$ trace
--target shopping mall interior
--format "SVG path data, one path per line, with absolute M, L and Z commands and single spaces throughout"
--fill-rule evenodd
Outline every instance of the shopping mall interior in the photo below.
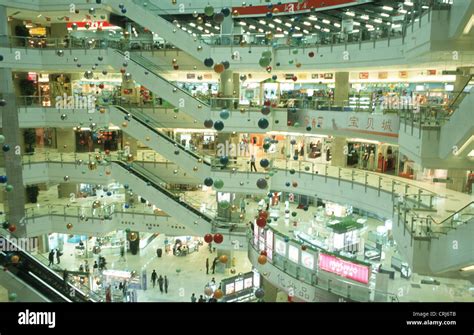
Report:
M 0 240 L 0 301 L 5 302 L 421 302 L 474 302 L 474 0 L 249 0 L 182 1 L 178 0 L 0 0 Z

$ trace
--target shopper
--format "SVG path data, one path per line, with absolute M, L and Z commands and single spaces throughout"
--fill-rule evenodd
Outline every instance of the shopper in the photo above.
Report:
M 160 275 L 158 279 L 159 288 L 161 293 L 163 293 L 163 288 L 164 280 L 162 276 Z
M 84 268 L 86 273 L 90 273 L 90 269 L 88 261 L 89 260 L 85 260 L 85 264 Z
M 194 292 L 193 294 L 192 292 L 191 301 L 192 303 L 196 303 L 197 299 Z
M 157 278 L 157 274 L 155 270 L 153 270 L 151 276 L 151 280 L 153 285 L 153 289 L 155 287 Z
M 214 276 L 211 280 L 211 284 L 214 285 L 216 284 Z
M 59 251 L 61 250 L 57 249 L 56 250 L 56 256 L 57 264 L 60 264 L 60 256 L 64 255 Z
M 212 274 L 215 274 L 215 269 L 217 261 L 217 258 L 214 258 L 212 265 Z
M 167 276 L 165 274 L 164 279 L 164 286 L 165 292 L 167 295 L 168 291 L 168 286 L 169 284 Z
M 240 209 L 242 214 L 245 213 L 246 213 L 246 203 L 245 198 L 241 198 L 240 205 Z
M 48 258 L 49 262 L 48 266 L 50 266 L 54 264 L 54 250 L 51 250 L 49 253 Z
M 206 258 L 206 273 L 208 276 L 209 272 L 209 258 Z
M 251 172 L 253 171 L 257 172 L 256 164 L 254 163 L 256 163 L 256 159 L 254 155 L 252 153 L 250 161 L 251 171 Z
M 204 300 L 203 295 L 200 295 L 200 297 L 198 301 L 200 303 L 201 303 L 205 302 L 205 298 Z
M 96 272 L 98 269 L 98 265 L 97 261 L 94 261 L 93 267 L 93 271 Z

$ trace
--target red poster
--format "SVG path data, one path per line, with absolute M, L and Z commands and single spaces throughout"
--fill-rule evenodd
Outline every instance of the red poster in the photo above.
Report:
M 354 280 L 361 283 L 368 284 L 369 280 L 369 267 L 347 261 L 336 257 L 331 255 L 320 253 L 319 256 L 319 269 L 329 272 L 333 273 L 342 277 Z
M 367 72 L 360 72 L 359 75 L 359 79 L 369 79 L 369 73 Z
M 427 74 L 430 75 L 436 75 L 437 71 L 435 70 L 427 70 Z

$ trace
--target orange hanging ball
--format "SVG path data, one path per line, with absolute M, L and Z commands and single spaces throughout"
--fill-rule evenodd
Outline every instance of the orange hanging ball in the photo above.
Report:
M 219 63 L 220 64 L 216 64 L 214 67 L 214 70 L 215 72 L 220 74 L 221 73 L 225 71 L 225 68 L 223 64 Z
M 214 298 L 217 299 L 221 299 L 223 296 L 224 295 L 222 290 L 221 289 L 217 289 L 214 293 Z
M 267 256 L 263 255 L 260 255 L 258 258 L 258 263 L 262 265 L 266 264 L 267 260 Z
M 222 255 L 219 257 L 219 261 L 222 263 L 227 263 L 228 259 L 227 255 Z

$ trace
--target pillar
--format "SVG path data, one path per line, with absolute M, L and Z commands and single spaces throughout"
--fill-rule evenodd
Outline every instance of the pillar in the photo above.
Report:
M 2 120 L 3 126 L 2 133 L 5 137 L 5 145 L 9 146 L 10 150 L 1 154 L 4 159 L 5 172 L 8 178 L 8 184 L 13 186 L 13 192 L 6 192 L 4 207 L 7 221 L 11 224 L 15 224 L 17 228 L 14 235 L 18 236 L 22 236 L 26 234 L 26 227 L 22 221 L 25 215 L 25 189 L 23 183 L 23 170 L 21 153 L 26 149 L 21 146 L 21 135 L 16 100 L 16 96 L 12 78 L 12 72 L 11 68 L 0 68 L 0 93 L 6 102 L 6 106 L 0 107 L 0 111 L 2 114 Z M 0 35 L 8 35 L 8 24 L 6 6 L 0 6 Z M 19 155 L 17 151 L 17 146 L 20 151 Z
M 276 301 L 286 302 L 287 300 L 287 295 L 285 294 L 284 298 L 277 300 L 277 298 L 279 290 L 265 278 L 261 275 L 261 287 L 264 291 L 265 293 L 263 299 L 264 302 L 278 302 Z
M 448 175 L 447 173 L 448 182 L 446 185 L 447 189 L 453 190 L 455 191 L 462 192 L 466 189 L 465 188 L 467 181 L 467 172 L 466 170 L 458 169 L 448 169 Z
M 223 101 L 217 106 L 220 107 L 230 109 L 238 109 L 238 97 L 240 96 L 240 81 L 239 74 L 234 72 L 230 70 L 227 70 L 220 74 L 220 85 L 219 89 L 220 97 L 228 99 L 228 100 Z M 235 101 L 237 104 L 234 104 Z
M 51 37 L 54 38 L 58 38 L 62 39 L 68 36 L 68 34 L 67 25 L 64 23 L 52 23 L 50 29 Z
M 71 128 L 57 128 L 56 131 L 56 136 L 58 152 L 63 153 L 71 153 L 75 152 L 76 144 L 76 136 L 74 130 Z
M 224 20 L 221 24 L 221 41 L 222 45 L 231 45 L 232 43 L 232 35 L 234 31 L 234 24 L 232 16 L 229 16 L 224 18 Z
M 334 166 L 342 167 L 346 167 L 347 163 L 347 143 L 346 138 L 342 137 L 337 137 L 333 139 L 333 140 L 331 148 L 331 152 L 332 156 L 331 165 Z
M 349 97 L 349 72 L 336 72 L 335 75 L 335 84 L 334 101 L 334 105 L 337 106 L 343 106 L 346 104 Z

